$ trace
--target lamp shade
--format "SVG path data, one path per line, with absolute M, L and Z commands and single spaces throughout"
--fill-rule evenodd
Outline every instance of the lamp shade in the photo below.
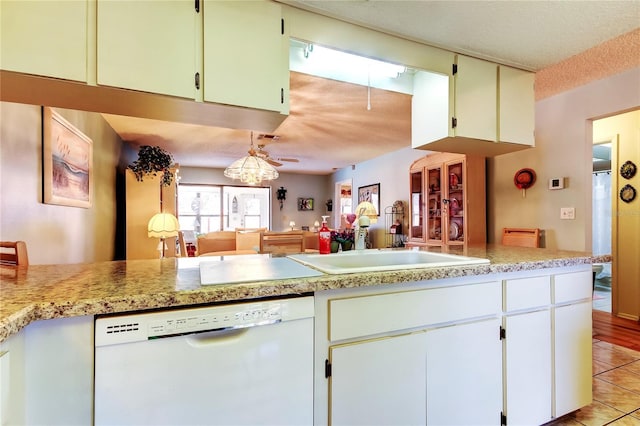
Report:
M 377 223 L 378 214 L 375 207 L 372 203 L 367 201 L 363 201 L 356 207 L 355 212 L 358 218 L 365 216 L 370 219 L 371 223 Z
M 169 213 L 158 213 L 151 218 L 148 224 L 148 237 L 153 238 L 163 238 L 174 237 L 178 235 L 179 227 L 179 223 L 176 217 Z

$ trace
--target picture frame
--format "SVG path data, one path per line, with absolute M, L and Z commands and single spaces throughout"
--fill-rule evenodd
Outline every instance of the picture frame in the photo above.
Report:
M 377 215 L 380 216 L 380 182 L 375 184 L 365 186 L 358 187 L 358 204 L 364 201 L 367 201 L 372 203 L 376 209 Z
M 93 141 L 56 112 L 48 107 L 42 107 L 42 139 L 43 183 L 43 203 L 75 207 L 88 208 L 92 207 L 93 189 Z
M 297 203 L 299 212 L 300 211 L 310 211 L 314 210 L 314 199 L 312 198 L 305 198 L 299 197 Z

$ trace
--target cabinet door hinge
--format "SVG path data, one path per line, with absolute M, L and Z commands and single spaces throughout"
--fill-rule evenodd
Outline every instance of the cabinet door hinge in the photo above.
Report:
M 281 35 L 284 35 L 285 33 L 285 25 L 284 18 L 281 18 Z
M 451 122 L 451 124 L 452 128 L 456 128 L 457 126 L 457 119 L 456 117 L 452 117 Z
M 500 422 L 501 426 L 506 426 L 507 424 L 507 419 L 506 415 L 502 412 L 500 414 L 501 420 L 500 418 L 501 424 Z
M 196 72 L 194 78 L 195 87 L 198 91 L 200 88 L 200 76 L 199 72 Z
M 332 369 L 331 364 L 327 358 L 325 361 L 325 378 L 327 378 L 331 377 Z
M 200 11 L 200 0 L 195 0 L 195 9 L 196 13 L 199 13 Z
M 501 340 L 505 340 L 506 338 L 506 329 L 501 326 L 500 325 L 499 335 L 499 339 Z
M 281 88 L 281 104 L 284 104 L 284 88 Z
M 456 64 L 452 64 L 452 75 L 453 75 L 457 74 L 458 70 L 458 65 Z

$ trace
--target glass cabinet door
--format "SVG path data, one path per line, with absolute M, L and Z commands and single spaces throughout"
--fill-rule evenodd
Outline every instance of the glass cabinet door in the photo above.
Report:
M 447 229 L 443 232 L 446 232 L 447 240 L 451 243 L 458 243 L 463 244 L 465 240 L 465 222 L 464 217 L 465 213 L 464 208 L 465 203 L 464 184 L 463 179 L 467 179 L 463 172 L 464 168 L 464 161 L 449 163 L 445 166 L 447 183 L 446 205 Z
M 442 240 L 443 225 L 442 220 L 442 196 L 441 173 L 441 167 L 435 167 L 431 168 L 427 168 L 427 188 L 428 228 L 428 240 L 441 242 Z
M 415 171 L 410 173 L 411 197 L 411 222 L 410 239 L 424 241 L 424 233 L 423 229 L 424 223 L 423 192 L 423 175 L 422 171 Z

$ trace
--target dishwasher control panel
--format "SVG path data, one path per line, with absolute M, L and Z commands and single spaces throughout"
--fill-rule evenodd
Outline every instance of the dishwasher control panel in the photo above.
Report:
M 178 316 L 170 316 L 166 318 L 158 319 L 149 322 L 148 329 L 148 338 L 177 334 L 189 333 L 201 331 L 249 327 L 274 323 L 281 320 L 280 304 L 269 304 L 266 306 L 250 306 L 239 311 L 232 307 L 229 309 L 218 308 L 212 313 L 201 313 L 195 312 L 184 315 L 185 311 L 177 311 Z
M 178 308 L 170 310 L 137 313 L 121 315 L 97 316 L 95 322 L 95 347 L 142 341 L 159 338 L 211 331 L 253 327 L 266 325 L 303 318 L 313 317 L 314 313 L 313 296 L 286 299 L 191 308 Z

